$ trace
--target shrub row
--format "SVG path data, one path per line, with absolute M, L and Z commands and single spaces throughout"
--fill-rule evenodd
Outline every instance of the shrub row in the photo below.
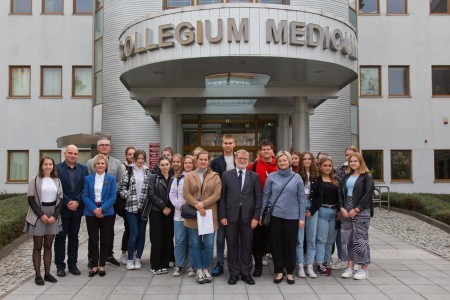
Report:
M 0 201 L 6 199 L 14 197 L 21 195 L 24 195 L 21 193 L 15 193 L 11 194 L 0 194 Z
M 14 197 L 10 198 L 0 201 L 0 248 L 1 248 L 8 244 L 21 235 L 24 227 L 25 219 L 27 212 L 28 208 L 28 204 L 26 195 L 21 195 Z

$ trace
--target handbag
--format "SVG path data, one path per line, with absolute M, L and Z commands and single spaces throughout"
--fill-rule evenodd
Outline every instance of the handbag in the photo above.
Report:
M 262 219 L 261 222 L 262 226 L 266 227 L 270 225 L 271 213 L 272 215 L 273 208 L 275 205 L 280 196 L 283 192 L 285 188 L 289 183 L 295 175 L 295 173 L 294 173 L 278 195 L 273 204 L 274 205 L 269 206 L 269 202 L 266 206 L 263 211 L 261 219 Z
M 184 204 L 180 206 L 181 213 L 181 217 L 185 219 L 190 219 L 197 218 L 197 211 L 195 208 L 188 204 Z

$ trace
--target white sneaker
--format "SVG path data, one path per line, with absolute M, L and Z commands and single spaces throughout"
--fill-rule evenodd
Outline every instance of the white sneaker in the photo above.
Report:
M 128 261 L 128 258 L 126 253 L 122 254 L 122 255 L 120 259 L 120 263 L 123 265 L 127 265 Z
M 137 269 L 135 267 L 134 261 L 132 260 L 128 260 L 126 266 L 127 270 L 133 270 Z
M 177 265 L 174 269 L 173 274 L 171 274 L 175 277 L 177 277 L 181 276 L 181 275 L 183 271 L 183 267 L 179 267 Z
M 299 264 L 298 266 L 298 270 L 297 275 L 299 278 L 305 278 L 306 276 L 304 269 L 303 264 Z
M 361 269 L 361 265 L 355 264 L 354 266 L 354 270 L 357 271 Z
M 263 256 L 262 260 L 262 264 L 263 266 L 267 266 L 268 265 L 268 261 L 266 256 Z
M 175 263 L 171 261 L 169 263 L 169 267 L 171 268 L 175 267 Z
M 344 269 L 348 267 L 348 262 L 340 260 L 339 258 L 338 260 L 331 265 L 331 269 L 336 270 L 340 269 Z
M 134 261 L 134 265 L 136 270 L 140 270 L 142 267 L 141 259 L 136 258 Z
M 189 277 L 193 277 L 195 275 L 195 271 L 193 266 L 189 266 L 187 270 L 187 273 Z
M 211 283 L 212 281 L 212 277 L 207 269 L 203 269 L 203 274 L 204 282 L 207 283 Z
M 162 268 L 160 270 L 162 275 L 163 274 L 167 274 L 168 273 L 168 269 L 166 268 Z
M 315 272 L 314 273 L 313 265 L 308 265 L 307 267 L 306 274 L 311 278 L 317 278 L 317 276 Z
M 353 277 L 354 279 L 359 280 L 363 280 L 368 278 L 369 276 L 369 274 L 367 270 L 361 269 L 358 271 L 357 271 Z
M 353 277 L 355 273 L 353 269 L 349 268 L 348 268 L 342 273 L 341 277 L 344 278 L 351 278 Z

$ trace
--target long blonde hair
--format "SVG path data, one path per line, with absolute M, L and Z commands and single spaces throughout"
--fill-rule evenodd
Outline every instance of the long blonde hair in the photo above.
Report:
M 352 157 L 356 157 L 358 160 L 360 164 L 359 171 L 360 174 L 364 174 L 369 172 L 369 170 L 367 167 L 363 157 L 361 153 L 359 152 L 354 152 L 349 156 L 348 161 L 347 173 L 353 173 L 354 171 L 350 166 L 350 161 Z

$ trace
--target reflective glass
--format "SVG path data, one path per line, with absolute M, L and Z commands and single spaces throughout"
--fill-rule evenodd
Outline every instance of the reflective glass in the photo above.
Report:
M 433 67 L 432 72 L 432 85 L 433 95 L 450 95 L 450 66 L 444 66 L 442 67 Z
M 32 12 L 32 0 L 13 0 L 12 5 L 12 13 L 15 14 L 31 14 Z
M 407 13 L 406 9 L 406 1 L 408 0 L 387 0 L 387 13 L 390 14 L 405 14 Z
M 77 14 L 86 14 L 93 13 L 94 3 L 92 0 L 75 0 L 75 9 L 74 13 Z
M 435 179 L 438 180 L 450 180 L 450 150 L 446 149 L 448 150 L 434 150 L 434 163 Z
M 360 74 L 361 95 L 368 95 L 370 96 L 381 95 L 380 84 L 379 72 L 379 68 L 377 67 L 361 67 Z
M 430 12 L 433 13 L 449 13 L 447 0 L 430 0 Z
M 44 0 L 44 2 L 43 13 L 48 14 L 62 14 L 63 12 L 63 0 Z
M 97 39 L 103 36 L 103 25 L 104 15 L 104 11 L 102 8 L 95 13 L 95 39 Z
M 411 150 L 391 150 L 391 180 L 411 180 L 411 171 L 412 167 L 411 162 Z
M 378 14 L 379 12 L 379 6 L 378 1 L 380 0 L 359 0 L 359 12 L 365 14 Z
M 408 71 L 408 67 L 389 67 L 389 95 L 400 96 L 405 96 L 409 95 Z

